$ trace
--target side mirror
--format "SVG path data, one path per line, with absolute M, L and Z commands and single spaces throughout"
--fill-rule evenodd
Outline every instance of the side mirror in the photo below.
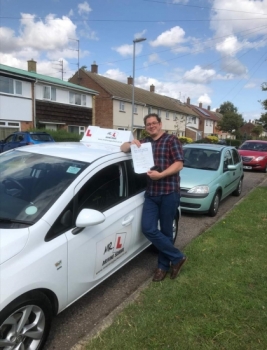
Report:
M 98 211 L 91 209 L 83 209 L 79 214 L 76 220 L 76 227 L 82 228 L 99 224 L 105 221 L 106 218 L 105 218 L 104 214 Z

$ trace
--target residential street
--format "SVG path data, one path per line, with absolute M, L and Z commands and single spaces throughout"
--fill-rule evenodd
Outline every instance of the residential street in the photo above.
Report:
M 152 276 L 156 263 L 157 255 L 150 249 L 149 248 L 120 270 L 59 315 L 53 320 L 51 332 L 46 345 L 45 350 L 66 350 L 70 349 L 98 326 L 105 318 L 109 314 L 132 294 L 141 285 Z M 259 173 L 245 172 L 243 187 L 241 197 L 230 196 L 221 204 L 218 215 L 213 218 L 206 215 L 201 215 L 197 216 L 189 214 L 183 214 L 179 224 L 179 234 L 177 242 L 177 246 L 182 249 L 194 238 L 202 233 L 217 221 L 241 199 L 249 193 L 252 189 L 267 179 L 267 174 Z M 190 264 L 190 255 L 188 261 Z

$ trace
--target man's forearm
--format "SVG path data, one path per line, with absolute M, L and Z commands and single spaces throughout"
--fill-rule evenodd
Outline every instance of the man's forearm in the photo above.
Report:
M 121 151 L 125 153 L 131 152 L 130 151 L 130 147 L 131 143 L 130 142 L 127 142 L 123 143 L 120 147 Z

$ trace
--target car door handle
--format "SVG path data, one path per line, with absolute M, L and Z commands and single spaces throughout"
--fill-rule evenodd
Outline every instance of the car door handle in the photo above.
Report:
M 122 221 L 122 225 L 125 226 L 127 226 L 133 221 L 134 217 L 133 215 L 130 216 L 126 218 L 126 219 Z

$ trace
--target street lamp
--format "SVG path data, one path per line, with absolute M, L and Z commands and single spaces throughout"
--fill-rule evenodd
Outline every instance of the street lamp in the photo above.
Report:
M 132 111 L 131 126 L 131 130 L 133 133 L 134 116 L 135 99 L 134 95 L 135 79 L 135 44 L 146 40 L 146 38 L 139 38 L 134 40 L 133 41 L 133 73 L 132 90 Z

